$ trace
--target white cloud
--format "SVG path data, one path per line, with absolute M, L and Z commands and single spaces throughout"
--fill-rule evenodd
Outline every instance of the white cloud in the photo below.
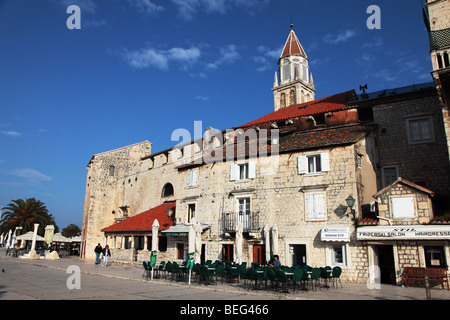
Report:
M 95 14 L 97 6 L 94 1 L 95 0 L 62 0 L 60 3 L 66 8 L 71 5 L 76 5 L 80 7 L 81 12 L 87 12 Z
M 240 59 L 240 54 L 238 53 L 236 45 L 232 44 L 229 45 L 225 47 L 220 47 L 220 56 L 217 60 L 213 62 L 207 63 L 206 68 L 210 70 L 216 69 L 220 66 L 226 64 L 231 64 L 235 62 Z
M 204 101 L 208 101 L 210 99 L 208 97 L 200 95 L 199 95 L 195 98 L 198 100 Z
M 277 61 L 280 56 L 283 49 L 283 46 L 278 47 L 280 48 L 275 49 L 271 49 L 262 45 L 257 48 L 257 51 L 260 55 L 257 56 L 252 59 L 260 66 L 257 69 L 257 71 L 262 72 L 271 69 L 273 69 L 276 64 Z
M 356 36 L 356 32 L 353 30 L 348 29 L 338 34 L 328 34 L 323 37 L 323 41 L 329 44 L 336 44 L 347 41 L 355 36 Z
M 154 4 L 152 1 L 148 0 L 126 0 L 128 1 L 130 5 L 134 6 L 141 13 L 147 15 L 154 15 L 157 13 L 165 10 L 166 9 L 162 6 Z
M 52 178 L 46 175 L 45 175 L 38 171 L 33 169 L 15 169 L 10 172 L 12 175 L 24 178 L 41 181 L 48 181 L 52 180 Z
M 182 18 L 189 21 L 193 19 L 195 15 L 199 13 L 199 11 L 204 11 L 209 14 L 214 13 L 223 14 L 227 13 L 234 8 L 241 8 L 248 9 L 251 14 L 254 13 L 254 10 L 259 9 L 268 4 L 270 0 L 171 0 L 177 6 L 179 14 Z
M 132 51 L 125 51 L 122 55 L 123 59 L 131 66 L 138 69 L 142 69 L 150 67 L 154 67 L 161 70 L 169 70 L 169 61 L 174 61 L 182 63 L 182 67 L 185 71 L 201 57 L 201 50 L 195 47 L 187 49 L 177 47 L 167 50 L 158 50 L 153 48 L 149 48 Z
M 20 137 L 22 134 L 19 132 L 10 130 L 8 131 L 2 131 L 1 133 L 11 137 Z

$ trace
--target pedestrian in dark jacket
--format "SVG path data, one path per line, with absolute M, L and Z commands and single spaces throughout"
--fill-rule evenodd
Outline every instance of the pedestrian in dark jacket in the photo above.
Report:
M 100 262 L 100 255 L 102 252 L 102 247 L 99 242 L 98 244 L 95 248 L 94 251 L 96 255 L 95 264 L 99 264 Z

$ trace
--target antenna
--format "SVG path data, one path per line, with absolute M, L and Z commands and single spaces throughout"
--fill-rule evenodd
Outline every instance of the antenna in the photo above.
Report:
M 293 28 L 292 15 L 291 16 L 291 24 L 290 25 L 292 31 Z

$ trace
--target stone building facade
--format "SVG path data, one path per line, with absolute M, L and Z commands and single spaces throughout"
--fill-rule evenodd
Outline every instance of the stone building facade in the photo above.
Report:
M 428 84 L 358 96 L 354 90 L 315 100 L 313 84 L 297 78 L 287 78 L 282 74 L 283 83 L 274 85 L 275 111 L 246 124 L 217 133 L 208 128 L 202 138 L 152 154 L 150 142 L 144 142 L 93 156 L 88 165 L 82 240 L 84 258 L 94 258 L 94 248 L 97 243 L 109 244 L 112 250 L 111 261 L 133 263 L 149 260 L 152 240 L 158 239 L 157 261 L 183 261 L 194 248 L 189 248 L 188 227 L 200 225 L 201 245 L 196 258 L 200 261 L 258 262 L 263 264 L 278 254 L 283 265 L 341 266 L 343 281 L 356 282 L 377 281 L 376 268 L 382 269 L 381 277 L 384 282 L 396 282 L 403 266 L 447 264 L 450 237 L 421 239 L 419 246 L 415 236 L 379 240 L 374 234 L 394 234 L 393 227 L 428 228 L 423 233 L 446 233 L 449 225 L 440 226 L 438 230 L 433 230 L 437 208 L 445 210 L 445 202 L 435 200 L 448 198 L 450 173 L 444 126 L 437 91 Z M 401 201 L 392 206 L 384 202 L 397 192 L 414 201 L 412 215 L 386 226 L 398 206 L 412 209 Z M 307 61 L 297 37 L 292 30 L 279 61 L 302 57 Z M 289 86 L 296 87 L 302 80 L 311 91 L 308 99 L 294 92 L 292 103 L 281 104 L 278 95 Z M 157 219 L 160 227 L 156 235 L 151 227 Z M 238 240 L 239 228 L 243 229 L 242 246 Z M 356 202 L 351 208 L 347 200 L 350 195 Z

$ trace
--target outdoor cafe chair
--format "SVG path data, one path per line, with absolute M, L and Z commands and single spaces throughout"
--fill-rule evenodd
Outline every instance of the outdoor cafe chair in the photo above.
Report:
M 230 263 L 226 263 L 225 266 L 225 272 L 231 283 L 233 282 L 233 278 L 234 278 L 238 276 L 238 273 L 237 268 L 233 268 L 231 264 Z
M 151 269 L 148 265 L 147 262 L 143 261 L 144 273 L 143 271 L 142 277 L 148 279 L 148 278 L 150 274 Z
M 320 273 L 320 278 L 323 279 L 324 283 L 324 287 L 329 288 L 328 283 L 328 279 L 332 278 L 331 277 L 331 271 L 332 273 L 331 267 L 327 266 L 325 267 L 321 267 L 320 269 L 321 275 Z
M 277 281 L 280 285 L 281 282 L 282 287 L 282 291 L 280 292 L 286 293 L 284 294 L 288 293 L 288 287 L 291 281 L 285 273 L 285 271 L 279 269 L 275 269 L 275 270 Z
M 253 282 L 254 280 L 254 285 L 253 289 L 258 291 L 261 280 L 263 280 L 263 274 L 258 272 L 257 270 L 253 268 L 249 268 L 248 271 L 248 278 L 250 282 Z
M 173 279 L 174 277 L 177 282 L 183 275 L 183 273 L 180 267 L 177 262 L 174 261 L 173 264 L 173 269 L 172 273 Z
M 332 269 L 332 273 L 331 277 L 333 281 L 333 287 L 334 287 L 336 283 L 336 287 L 337 285 L 337 281 L 338 279 L 342 289 L 342 283 L 340 278 L 342 271 L 342 269 L 338 266 L 337 266 Z
M 169 275 L 171 278 L 173 270 L 173 265 L 169 260 L 165 265 L 164 272 L 165 270 L 165 278 L 166 280 Z
M 294 290 L 296 287 L 297 289 L 297 293 L 299 289 L 298 288 L 300 288 L 301 284 L 303 284 L 302 288 L 302 290 L 304 286 L 304 282 L 303 273 L 304 273 L 303 269 L 299 268 L 294 268 L 293 271 L 293 275 L 292 279 L 293 285 Z
M 312 268 L 311 272 L 311 276 L 308 278 L 309 282 L 314 290 L 314 292 L 319 284 L 321 273 L 320 268 Z

